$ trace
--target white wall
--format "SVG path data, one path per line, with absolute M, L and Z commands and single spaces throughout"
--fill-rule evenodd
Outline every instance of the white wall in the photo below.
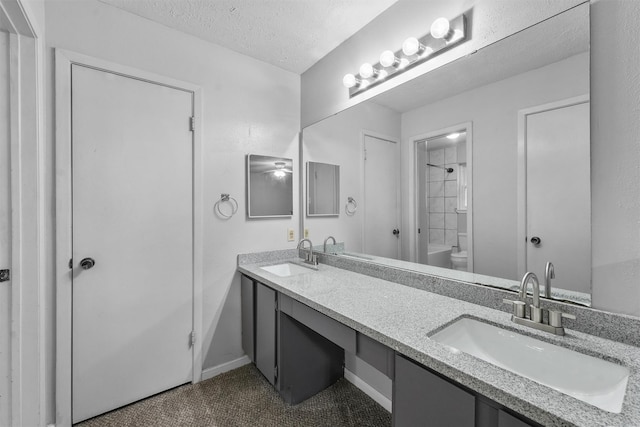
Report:
M 291 219 L 257 220 L 247 221 L 245 213 L 245 154 L 253 153 L 294 158 L 294 171 L 298 169 L 298 132 L 300 128 L 300 80 L 299 76 L 133 15 L 94 0 L 46 2 L 47 56 L 48 60 L 47 85 L 49 111 L 54 112 L 54 96 L 52 62 L 54 46 L 200 85 L 203 89 L 203 116 L 199 119 L 203 126 L 203 159 L 196 159 L 202 162 L 204 190 L 204 246 L 203 333 L 204 369 L 242 357 L 240 323 L 239 276 L 236 272 L 236 255 L 240 253 L 296 247 L 287 241 L 287 228 L 298 229 L 298 193 L 294 192 L 295 213 Z M 50 282 L 44 302 L 47 308 L 47 326 L 55 324 L 55 314 L 53 276 L 55 267 L 53 215 L 55 203 L 54 184 L 54 114 L 48 114 L 46 168 L 48 204 L 47 235 L 48 278 Z M 223 221 L 214 215 L 214 204 L 222 193 L 228 193 L 239 202 L 239 211 L 231 220 Z M 54 367 L 54 340 L 49 340 L 46 350 L 48 378 L 52 378 Z M 48 422 L 54 422 L 54 383 L 48 382 Z M 50 326 L 46 333 L 53 338 L 54 328 Z M 294 172 L 294 189 L 298 187 L 297 176 Z
M 362 29 L 302 74 L 302 125 L 307 126 L 422 74 L 483 47 L 585 1 L 585 0 L 434 0 L 428 1 L 400 0 Z M 381 52 L 387 49 L 397 50 L 408 36 L 419 37 L 427 33 L 432 21 L 441 16 L 451 18 L 466 12 L 471 22 L 470 40 L 455 48 L 351 99 L 341 81 L 346 73 L 356 73 L 363 62 L 377 63 Z
M 592 225 L 593 305 L 597 308 L 640 316 L 640 48 L 640 28 L 637 21 L 640 16 L 640 2 L 627 0 L 601 0 L 591 3 L 591 75 L 592 119 L 591 123 L 592 153 Z
M 488 85 L 407 112 L 402 115 L 402 173 L 403 227 L 409 231 L 415 222 L 413 187 L 414 137 L 466 122 L 473 122 L 473 241 L 474 269 L 476 273 L 517 280 L 517 142 L 518 138 L 517 115 L 521 109 L 586 94 L 589 90 L 589 53 L 584 53 L 553 64 Z M 408 258 L 415 245 L 410 239 L 403 239 L 403 255 Z
M 305 129 L 303 133 L 303 162 L 312 161 L 340 165 L 340 197 L 338 217 L 306 217 L 306 205 L 305 208 L 304 227 L 309 230 L 309 237 L 315 245 L 320 245 L 328 235 L 334 236 L 338 242 L 345 242 L 347 251 L 362 252 L 362 238 L 364 213 L 362 208 L 364 196 L 362 184 L 364 174 L 362 130 L 371 131 L 391 137 L 396 140 L 400 140 L 400 114 L 387 108 L 371 103 L 359 105 Z M 345 208 L 348 197 L 353 197 L 360 207 L 353 216 L 346 215 Z M 306 198 L 306 187 L 303 190 Z

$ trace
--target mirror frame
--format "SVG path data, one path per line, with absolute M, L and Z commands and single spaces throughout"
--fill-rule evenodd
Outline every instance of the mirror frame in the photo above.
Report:
M 293 216 L 294 206 L 294 200 L 293 196 L 294 192 L 293 181 L 293 177 L 294 173 L 293 168 L 293 159 L 287 158 L 263 155 L 255 154 L 247 154 L 246 159 L 246 186 L 247 208 L 247 219 L 287 218 L 291 218 Z M 251 162 L 252 156 L 256 157 L 269 158 L 273 159 L 274 163 L 279 160 L 287 162 L 291 165 L 291 171 L 290 175 L 291 183 L 291 192 L 290 196 L 291 202 L 291 214 L 259 215 L 252 215 L 251 204 Z
M 340 214 L 340 165 L 331 164 L 322 162 L 307 161 L 306 164 L 306 217 L 338 217 Z M 311 200 L 310 183 L 311 164 L 317 164 L 330 166 L 334 166 L 336 180 L 335 181 L 334 195 L 335 207 L 335 213 L 310 213 Z

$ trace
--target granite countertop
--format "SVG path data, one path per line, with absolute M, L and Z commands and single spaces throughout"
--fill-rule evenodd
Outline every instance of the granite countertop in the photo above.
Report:
M 239 263 L 239 271 L 394 349 L 400 353 L 505 406 L 540 424 L 552 426 L 570 425 L 585 426 L 640 426 L 640 348 L 567 329 L 564 338 L 512 323 L 508 313 L 323 264 L 318 265 L 319 270 L 287 277 L 279 277 L 259 267 L 285 262 L 273 261 Z M 429 339 L 429 336 L 461 317 L 473 317 L 527 335 L 627 366 L 631 371 L 621 414 L 608 412 L 462 352 L 453 352 L 450 347 Z M 291 258 L 287 261 L 297 263 L 298 259 Z

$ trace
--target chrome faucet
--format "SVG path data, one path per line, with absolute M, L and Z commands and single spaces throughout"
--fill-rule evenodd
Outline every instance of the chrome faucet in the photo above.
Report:
M 333 240 L 333 245 L 336 245 L 336 241 L 334 237 L 333 236 L 328 236 L 324 241 L 323 253 L 327 253 L 327 243 L 329 240 L 329 239 Z
M 530 307 L 530 317 L 531 321 L 538 323 L 542 322 L 542 310 L 540 307 L 540 300 L 539 295 L 540 293 L 539 282 L 536 275 L 532 272 L 527 272 L 523 277 L 521 282 L 519 294 L 520 301 L 524 302 L 526 305 L 528 287 L 528 283 L 531 282 L 533 283 L 533 303 Z M 526 307 L 525 310 L 526 313 Z
M 543 309 L 540 306 L 540 293 L 539 282 L 536 275 L 531 272 L 527 272 L 522 279 L 518 296 L 518 300 L 514 301 L 506 299 L 502 301 L 513 305 L 513 314 L 511 318 L 513 322 L 518 324 L 532 327 L 536 329 L 564 336 L 565 332 L 562 323 L 562 318 L 577 319 L 574 315 L 569 314 L 556 310 L 548 310 L 548 323 L 544 323 Z M 533 302 L 530 306 L 530 314 L 528 318 L 526 315 L 526 308 L 527 294 L 529 282 L 533 283 Z M 553 277 L 553 266 L 548 263 L 545 275 L 547 280 Z
M 546 264 L 545 271 L 545 297 L 547 298 L 551 298 L 551 279 L 555 278 L 554 266 L 551 262 L 547 262 Z
M 305 238 L 301 240 L 300 240 L 297 246 L 297 250 L 304 249 L 304 243 L 307 242 L 309 243 L 309 249 L 306 255 L 305 254 L 304 262 L 308 264 L 310 264 L 316 266 L 318 265 L 318 261 L 317 257 L 318 256 L 313 254 L 313 245 L 312 243 L 309 239 Z

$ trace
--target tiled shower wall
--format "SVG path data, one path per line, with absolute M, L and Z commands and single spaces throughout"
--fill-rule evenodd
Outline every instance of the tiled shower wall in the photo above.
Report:
M 427 150 L 427 162 L 436 165 L 446 168 L 453 168 L 453 172 L 447 173 L 444 169 L 427 166 L 429 223 L 429 243 L 452 246 L 457 244 L 458 221 L 456 212 L 457 200 L 458 150 L 456 146 Z

